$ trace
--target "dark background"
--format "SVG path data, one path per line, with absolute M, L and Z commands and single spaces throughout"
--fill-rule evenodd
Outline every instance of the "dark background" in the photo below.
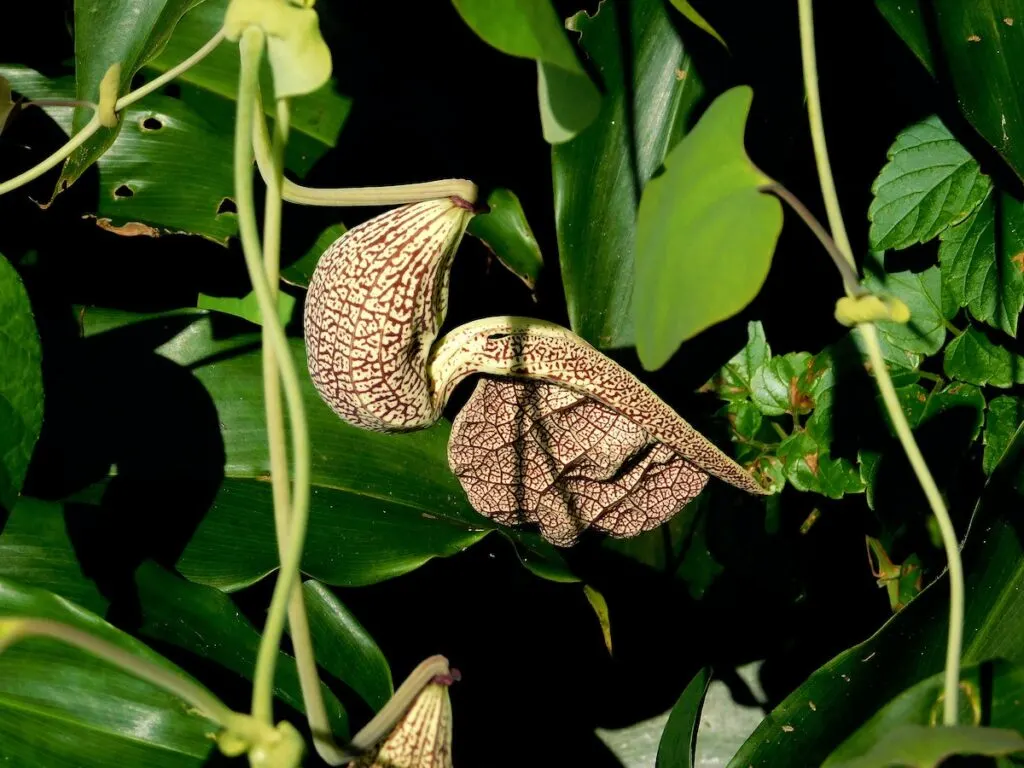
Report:
M 456 765 L 618 765 L 593 733 L 595 727 L 621 727 L 667 710 L 699 666 L 711 662 L 741 701 L 747 694 L 729 672 L 735 665 L 764 658 L 763 685 L 774 704 L 831 656 L 871 634 L 889 615 L 888 601 L 871 577 L 862 538 L 879 526 L 860 495 L 839 503 L 786 491 L 776 513 L 716 486 L 708 520 L 707 546 L 725 571 L 698 601 L 684 583 L 610 553 L 590 537 L 568 555 L 574 567 L 609 598 L 615 654 L 610 657 L 579 586 L 543 583 L 520 567 L 510 546 L 493 536 L 468 551 L 378 586 L 341 592 L 343 599 L 381 644 L 398 682 L 424 657 L 443 652 L 465 677 L 453 690 Z M 556 259 L 549 147 L 540 136 L 534 63 L 501 55 L 476 38 L 447 2 L 321 2 L 319 6 L 340 89 L 355 103 L 338 144 L 305 180 L 314 186 L 390 184 L 456 176 L 473 178 L 483 190 L 505 186 L 518 193 L 547 262 L 537 301 L 468 237 L 454 268 L 448 325 L 495 313 L 527 314 L 568 323 Z M 81 484 L 75 466 L 56 460 L 82 405 L 106 395 L 105 414 L 126 420 L 138 405 L 97 392 L 76 391 L 76 367 L 101 366 L 103 358 L 82 358 L 71 304 L 94 304 L 146 311 L 194 305 L 197 292 L 242 295 L 248 288 L 240 251 L 188 237 L 117 238 L 81 218 L 95 195 L 95 177 L 87 175 L 45 212 L 21 195 L 0 197 L 0 250 L 22 267 L 44 341 L 48 401 L 54 403 L 27 492 L 51 497 Z M 823 108 L 840 198 L 854 249 L 866 248 L 870 187 L 898 130 L 935 111 L 969 144 L 954 104 L 941 94 L 870 3 L 817 3 L 816 16 Z M 694 3 L 729 42 L 731 54 L 674 14 L 711 97 L 734 84 L 750 84 L 755 94 L 746 140 L 751 159 L 824 218 L 805 115 L 795 3 L 791 2 Z M 690 394 L 744 344 L 748 319 L 761 319 L 774 352 L 817 351 L 842 335 L 831 314 L 842 284 L 822 249 L 789 212 L 767 284 L 747 311 L 694 339 L 657 375 L 644 373 L 629 350 L 616 357 L 713 433 L 714 400 Z M 56 74 L 73 54 L 70 2 L 28 3 L 17 34 L 5 34 L 4 57 Z M 156 368 L 131 371 L 148 400 L 178 401 L 168 417 L 152 426 L 160 457 L 173 464 L 192 408 L 208 407 L 172 372 Z M 62 140 L 41 114 L 27 114 L 0 139 L 0 176 L 6 178 L 40 159 Z M 288 208 L 286 257 L 296 257 L 336 215 L 351 225 L 378 211 L 349 209 L 340 214 Z M 236 597 L 258 625 L 271 590 L 266 583 Z M 147 538 L 154 551 L 138 550 L 152 515 L 133 532 L 135 557 L 155 553 L 164 530 Z M 216 689 L 244 703 L 246 686 L 223 674 Z M 815 506 L 823 512 L 811 535 L 800 535 L 799 525 Z M 213 674 L 200 660 L 165 651 L 202 676 Z M 911 266 L 934 258 L 933 250 L 913 249 L 904 257 Z M 130 626 L 129 613 L 115 604 L 110 617 Z M 348 695 L 356 725 L 369 714 Z M 579 9 L 582 2 L 558 2 L 563 17 Z M 55 173 L 29 188 L 41 196 Z

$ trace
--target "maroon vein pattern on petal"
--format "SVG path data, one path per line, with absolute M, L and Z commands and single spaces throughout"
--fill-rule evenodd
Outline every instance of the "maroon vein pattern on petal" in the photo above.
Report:
M 709 475 L 658 441 L 631 420 L 594 401 L 553 384 L 507 379 L 482 378 L 454 422 L 448 449 L 449 463 L 476 510 L 503 525 L 537 523 L 543 536 L 554 545 L 566 547 L 575 544 L 583 530 L 591 528 L 622 538 L 632 537 L 668 521 L 703 490 Z

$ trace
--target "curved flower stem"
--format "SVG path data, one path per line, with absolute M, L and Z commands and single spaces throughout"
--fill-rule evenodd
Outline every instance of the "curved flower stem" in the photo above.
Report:
M 118 99 L 114 108 L 117 113 L 121 111 L 158 89 L 189 69 L 207 56 L 224 40 L 225 32 L 221 28 L 211 39 L 189 57 L 136 90 L 132 91 Z
M 265 740 L 272 732 L 247 716 L 234 712 L 211 693 L 182 675 L 178 675 L 116 645 L 77 628 L 54 620 L 34 618 L 6 618 L 0 622 L 0 653 L 18 641 L 31 637 L 47 637 L 77 648 L 170 693 L 193 707 L 203 716 L 252 744 Z
M 945 669 L 943 725 L 956 725 L 958 721 L 958 697 L 964 614 L 964 578 L 957 536 L 944 501 L 920 451 L 898 400 L 882 354 L 875 325 L 866 323 L 859 326 L 880 391 L 896 432 L 938 523 L 948 563 L 950 586 L 950 615 Z M 823 195 L 833 237 L 839 251 L 855 272 L 856 265 L 843 222 L 828 157 L 817 81 L 812 8 L 812 0 L 798 0 L 803 69 L 812 137 Z
M 310 459 L 308 433 L 299 379 L 264 270 L 253 196 L 251 134 L 257 77 L 265 40 L 262 30 L 249 26 L 241 36 L 240 45 L 241 61 L 235 131 L 234 174 L 240 236 L 248 272 L 261 313 L 264 331 L 278 362 L 292 430 L 295 480 L 289 530 L 281 566 L 258 651 L 253 693 L 253 715 L 267 724 L 272 722 L 273 687 L 276 662 L 292 591 L 299 582 L 298 573 L 308 520 Z
M 86 125 L 58 150 L 52 154 L 40 163 L 15 177 L 0 184 L 0 195 L 10 192 L 38 178 L 68 157 L 102 127 L 97 112 Z
M 375 187 L 353 188 L 313 188 L 301 186 L 283 178 L 282 196 L 285 201 L 312 206 L 331 207 L 387 205 L 398 205 L 448 197 L 457 197 L 471 204 L 476 203 L 478 189 L 472 181 L 461 179 L 446 179 L 423 183 Z M 273 171 L 271 142 L 262 106 L 258 104 L 253 125 L 253 146 L 260 173 L 266 181 Z

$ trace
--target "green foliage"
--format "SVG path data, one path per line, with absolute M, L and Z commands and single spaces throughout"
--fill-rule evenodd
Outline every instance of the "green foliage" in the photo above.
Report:
M 932 116 L 901 132 L 887 154 L 890 162 L 884 167 L 871 188 L 875 196 L 867 213 L 872 222 L 869 238 L 871 247 L 877 250 L 898 249 L 933 239 L 950 226 L 959 223 L 979 206 L 992 184 L 981 172 L 978 163 L 955 139 L 938 117 Z
M 121 67 L 117 95 L 124 95 L 137 71 L 166 45 L 175 25 L 182 15 L 203 0 L 155 0 L 139 6 L 131 0 L 74 0 L 75 54 L 75 93 L 77 98 L 95 103 L 99 101 L 100 83 L 110 67 L 116 64 Z M 53 193 L 53 197 L 73 183 L 115 142 L 124 120 L 112 128 L 103 128 L 67 159 Z M 69 134 L 77 133 L 92 117 L 91 112 L 81 108 L 74 111 Z
M 694 755 L 697 733 L 702 705 L 711 681 L 710 669 L 704 668 L 698 672 L 686 687 L 673 707 L 662 735 L 658 750 L 656 768 L 691 768 L 694 764 Z
M 206 734 L 216 727 L 169 693 L 99 661 L 76 648 L 48 639 L 31 638 L 18 643 L 0 655 L 0 757 L 13 764 L 108 766 L 112 761 L 125 765 L 150 765 L 165 768 L 203 765 L 214 745 Z M 0 615 L 51 619 L 84 630 L 181 677 L 187 674 L 138 641 L 107 623 L 103 619 L 45 590 L 0 577 Z M 140 717 L 147 727 L 139 729 Z
M 949 343 L 945 351 L 943 366 L 946 375 L 954 379 L 981 386 L 990 385 L 1001 388 L 1007 388 L 1015 384 L 1024 383 L 1024 358 L 993 342 L 986 333 L 975 327 L 970 327 L 962 334 Z
M 334 145 L 351 108 L 352 100 L 338 93 L 332 80 L 314 93 L 294 99 L 291 105 L 291 136 L 286 153 L 286 167 L 302 177 Z M 204 59 L 181 75 L 176 81 L 181 87 L 180 100 L 210 119 L 217 119 L 230 134 L 239 74 L 238 47 L 226 40 Z M 151 77 L 169 70 L 204 45 L 222 26 L 229 0 L 203 0 L 182 16 L 163 50 L 143 66 L 142 73 Z M 273 84 L 269 64 L 263 63 L 260 80 L 265 112 L 270 117 L 274 116 Z
M 638 213 L 634 316 L 638 356 L 647 369 L 658 369 L 668 360 L 682 342 L 738 312 L 756 296 L 766 277 L 782 222 L 781 203 L 759 189 L 770 182 L 750 161 L 742 143 L 752 96 L 750 88 L 735 88 L 719 96 L 692 130 L 665 158 L 666 171 L 646 185 Z
M 475 215 L 470 221 L 466 232 L 479 238 L 504 266 L 518 276 L 531 290 L 535 289 L 543 264 L 541 251 L 518 198 L 511 190 L 499 188 L 492 191 L 487 200 L 488 212 Z
M 942 233 L 939 252 L 944 286 L 957 306 L 969 308 L 973 317 L 1011 335 L 1016 336 L 1019 315 L 1024 305 L 1024 273 L 1021 268 L 1024 263 L 1020 254 L 1024 253 L 1024 204 L 1005 194 L 992 192 L 975 212 L 966 220 Z
M 20 277 L 10 263 L 0 254 L 0 358 L 4 361 L 0 373 L 0 508 L 12 509 L 21 489 L 33 450 L 40 433 L 43 417 L 43 396 L 40 343 L 27 293 Z
M 558 144 L 572 139 L 591 123 L 600 110 L 601 96 L 579 62 L 554 9 L 548 0 L 513 0 L 509 2 L 489 0 L 453 0 L 454 5 L 464 20 L 482 40 L 506 54 L 536 60 L 537 65 L 541 123 L 544 137 L 550 144 Z
M 968 3 L 946 0 L 937 3 L 905 2 L 901 0 L 875 0 L 878 6 L 893 27 L 930 72 L 954 90 L 960 109 L 973 126 L 1002 157 L 1019 177 L 1024 178 L 1024 148 L 1021 144 L 1024 130 L 1020 100 L 1019 64 L 1024 60 L 1024 39 L 1020 34 L 1021 8 L 1017 0 L 980 0 Z
M 701 79 L 661 0 L 640 0 L 630 3 L 606 0 L 592 17 L 583 11 L 572 17 L 570 25 L 580 36 L 580 43 L 600 73 L 605 95 L 600 112 L 591 127 L 574 140 L 552 148 L 552 175 L 559 256 L 569 318 L 573 331 L 600 348 L 629 346 L 634 343 L 633 285 L 637 211 L 643 187 L 659 169 L 671 147 L 677 143 L 703 91 Z

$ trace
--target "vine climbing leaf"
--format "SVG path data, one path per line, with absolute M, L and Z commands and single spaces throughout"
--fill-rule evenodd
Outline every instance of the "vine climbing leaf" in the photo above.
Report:
M 121 116 L 119 139 L 100 156 L 96 164 L 99 178 L 99 192 L 92 212 L 99 226 L 121 236 L 159 236 L 168 232 L 197 234 L 224 245 L 237 230 L 231 165 L 232 135 L 181 100 L 158 94 L 151 94 L 125 110 Z M 74 90 L 74 83 L 66 77 L 51 80 L 26 66 L 0 66 L 17 91 L 30 98 L 50 97 L 69 98 Z M 71 113 L 66 109 L 46 107 L 46 112 L 65 132 L 71 132 Z
M 545 538 L 557 546 L 571 547 L 587 528 L 619 537 L 632 537 L 668 521 L 705 487 L 709 475 L 661 443 L 653 440 L 641 427 L 599 403 L 552 384 L 484 378 L 478 384 L 472 396 L 454 420 L 448 452 L 450 464 L 476 510 L 503 525 L 537 524 Z
M 974 318 L 1016 337 L 1019 316 L 1024 304 L 1024 203 L 1006 194 L 991 192 L 980 207 L 968 219 L 942 232 L 939 254 L 944 288 L 949 291 L 951 300 L 958 306 L 968 308 Z
M 452 0 L 454 6 L 468 26 L 483 40 L 493 47 L 509 55 L 535 60 L 537 65 L 541 124 L 545 140 L 553 145 L 570 140 L 587 127 L 598 114 L 601 104 L 601 95 L 584 70 L 577 57 L 554 8 L 548 0 Z
M 933 239 L 950 226 L 958 223 L 971 214 L 982 202 L 991 187 L 990 179 L 981 173 L 979 164 L 953 136 L 937 116 L 932 116 L 905 129 L 899 134 L 887 154 L 889 161 L 872 185 L 873 199 L 868 211 L 870 221 L 869 244 L 875 250 L 899 249 Z
M 24 481 L 33 450 L 42 428 L 43 406 L 43 389 L 41 359 L 42 352 L 29 298 L 19 275 L 11 263 L 0 254 L 0 359 L 3 363 L 0 367 L 0 507 L 9 511 L 13 508 Z
M 177 697 L 70 646 L 49 639 L 29 638 L 0 653 L 0 760 L 13 765 L 74 765 L 83 768 L 99 768 L 114 765 L 149 765 L 164 768 L 202 767 L 215 747 L 208 735 L 218 727 L 192 710 Z M 192 680 L 179 668 L 133 638 L 111 626 L 100 617 L 52 593 L 0 577 L 0 617 L 22 616 L 58 621 L 94 635 L 160 667 L 173 676 Z
M 691 132 L 665 157 L 665 173 L 651 180 L 644 190 L 638 213 L 634 305 L 637 353 L 643 366 L 651 371 L 665 364 L 682 342 L 740 311 L 756 296 L 766 278 L 782 223 L 781 203 L 760 189 L 771 181 L 750 162 L 743 147 L 746 121 L 753 95 L 751 88 L 740 86 L 725 92 L 712 103 Z
M 661 166 L 669 149 L 679 140 L 704 88 L 663 0 L 603 0 L 593 17 L 582 11 L 571 18 L 570 25 L 580 36 L 580 43 L 599 72 L 605 94 L 600 113 L 588 129 L 571 141 L 552 148 L 552 171 L 559 257 L 570 323 L 575 332 L 597 347 L 608 348 L 634 345 L 633 290 L 637 208 L 643 187 Z
M 352 100 L 338 92 L 333 80 L 312 94 L 300 96 L 291 100 L 291 132 L 285 154 L 285 167 L 302 177 L 334 146 L 352 106 Z M 239 72 L 239 54 L 237 44 L 225 40 L 202 60 L 176 78 L 181 100 L 219 126 L 229 136 L 233 131 Z M 142 67 L 141 74 L 152 77 L 167 71 L 187 58 L 212 38 L 223 25 L 229 0 L 204 0 L 186 13 L 177 24 L 166 46 Z M 273 97 L 273 82 L 269 62 L 264 58 L 260 72 L 260 84 L 265 112 L 272 117 L 276 109 Z M 330 4 L 322 3 L 314 7 L 321 16 L 332 12 Z
M 76 99 L 95 103 L 99 102 L 99 89 L 101 80 L 112 65 L 120 64 L 119 96 L 127 92 L 134 76 L 145 63 L 159 53 L 170 37 L 175 25 L 183 14 L 203 0 L 151 0 L 141 4 L 134 0 L 75 0 L 74 11 Z M 121 121 L 112 128 L 102 128 L 66 159 L 53 194 L 54 197 L 76 181 L 114 142 L 122 125 Z M 70 133 L 78 133 L 92 117 L 91 111 L 79 108 L 74 111 Z

